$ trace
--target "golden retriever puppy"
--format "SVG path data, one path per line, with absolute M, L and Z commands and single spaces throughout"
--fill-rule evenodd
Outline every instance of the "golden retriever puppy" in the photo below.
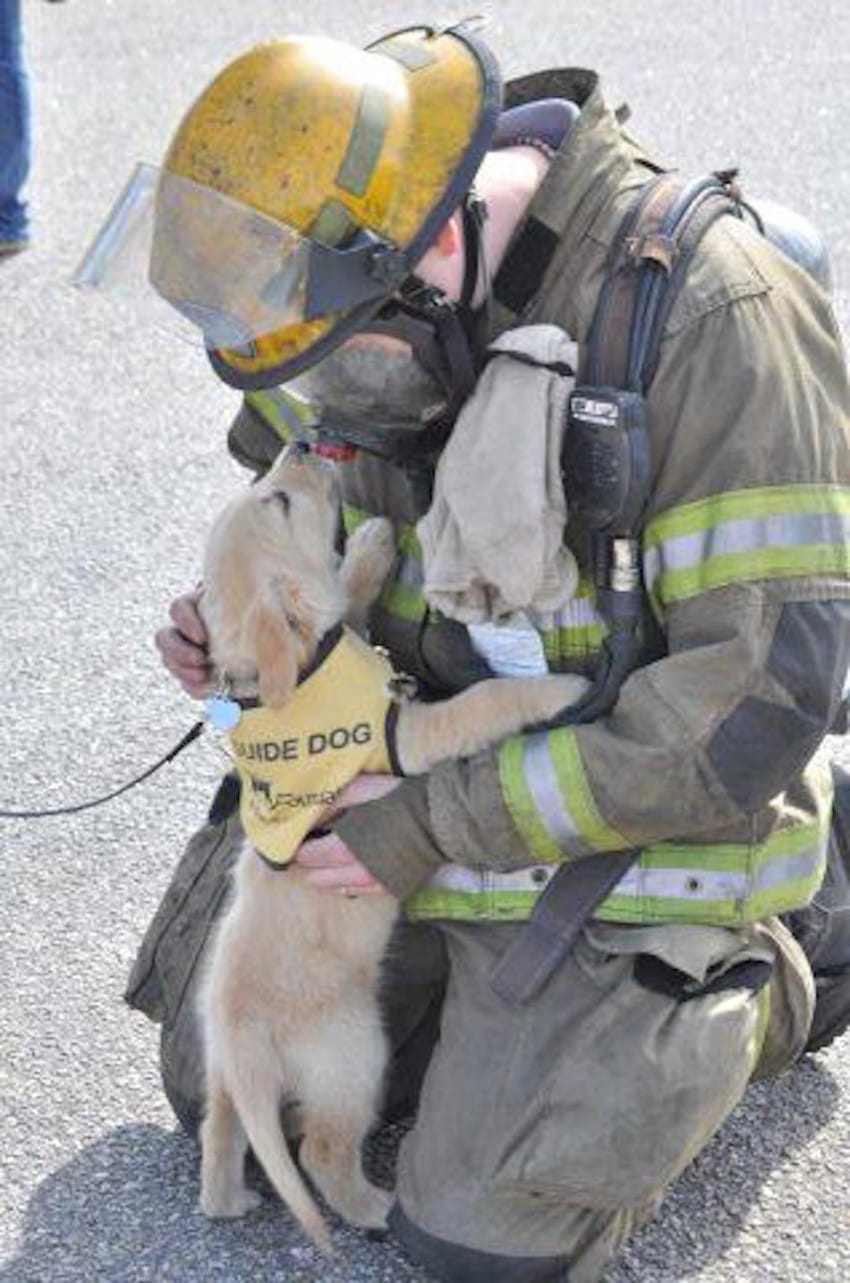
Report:
M 278 1193 L 316 1244 L 330 1252 L 327 1226 L 287 1149 L 280 1121 L 281 1103 L 295 1104 L 301 1141 L 299 1162 L 333 1209 L 348 1222 L 363 1227 L 383 1227 L 390 1196 L 367 1181 L 361 1167 L 361 1142 L 375 1120 L 387 1052 L 377 998 L 379 968 L 399 907 L 390 895 L 336 896 L 314 890 L 291 857 L 342 788 L 337 763 L 356 740 L 367 756 L 384 734 L 379 714 L 352 712 L 351 701 L 376 679 L 385 703 L 393 708 L 393 763 L 407 775 L 424 772 L 441 759 L 469 755 L 524 726 L 548 719 L 583 694 L 587 682 L 572 676 L 487 680 L 440 704 L 390 701 L 385 690 L 393 672 L 355 633 L 338 630 L 343 618 L 363 620 L 393 563 L 392 525 L 384 519 L 367 520 L 348 541 L 342 561 L 334 550 L 339 503 L 333 467 L 290 447 L 267 476 L 231 503 L 215 523 L 206 550 L 201 611 L 210 635 L 210 657 L 241 723 L 231 736 L 242 781 L 242 812 L 248 838 L 236 864 L 235 894 L 214 942 L 200 997 L 200 1013 L 205 1036 L 206 1110 L 202 1131 L 202 1210 L 211 1217 L 238 1217 L 260 1201 L 244 1184 L 244 1159 L 249 1143 Z M 315 673 L 337 674 L 329 689 L 333 706 L 317 730 L 303 724 L 303 708 Z M 299 784 L 274 772 L 316 767 L 338 773 L 327 783 L 314 772 Z M 241 731 L 255 714 L 263 720 L 261 732 Z M 375 759 L 361 757 L 352 770 L 376 769 Z M 334 670 L 344 652 L 354 667 Z

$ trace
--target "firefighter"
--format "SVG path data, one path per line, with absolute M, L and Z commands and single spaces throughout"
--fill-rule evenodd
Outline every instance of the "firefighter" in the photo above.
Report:
M 671 306 L 646 398 L 650 485 L 639 536 L 646 620 L 638 661 L 605 714 L 581 724 L 529 730 L 472 759 L 447 762 L 419 779 L 361 776 L 296 858 L 326 894 L 392 893 L 404 903 L 404 920 L 387 962 L 386 1007 L 393 1047 L 387 1113 L 417 1115 L 401 1146 L 390 1229 L 412 1258 L 443 1280 L 595 1281 L 734 1107 L 753 1077 L 775 1075 L 843 1030 L 850 1016 L 850 942 L 838 940 L 841 851 L 830 823 L 834 780 L 821 744 L 838 717 L 850 655 L 850 393 L 817 245 L 803 268 L 745 220 L 723 216 L 702 237 Z M 506 332 L 545 322 L 578 341 L 580 383 L 596 308 L 623 215 L 658 168 L 606 104 L 594 73 L 569 69 L 535 73 L 502 86 L 496 61 L 479 37 L 463 25 L 398 31 L 363 50 L 330 39 L 293 37 L 256 48 L 227 66 L 187 112 L 159 172 L 139 171 L 118 212 L 153 217 L 148 279 L 173 310 L 202 332 L 214 373 L 248 395 L 229 436 L 234 456 L 260 473 L 292 434 L 335 445 L 350 529 L 368 513 L 393 519 L 400 556 L 371 619 L 371 636 L 436 699 L 489 671 L 467 629 L 427 606 L 416 524 L 429 509 L 436 466 L 460 412 L 476 396 L 486 345 Z M 127 999 L 163 1022 L 163 1076 L 170 1098 L 187 1126 L 196 1120 L 202 1091 L 192 997 L 197 965 L 240 834 L 232 779 L 190 845 L 133 969 Z M 549 669 L 595 674 L 610 624 L 594 594 L 591 543 L 579 520 L 570 520 L 566 539 L 582 577 L 560 609 L 528 613 Z M 593 871 L 602 889 L 565 910 L 573 945 L 535 988 L 518 973 L 513 1000 L 493 982 L 558 870 Z M 206 689 L 205 632 L 188 593 L 156 639 L 167 667 L 193 695 Z M 82 275 L 93 283 L 109 274 L 121 218 L 91 253 Z

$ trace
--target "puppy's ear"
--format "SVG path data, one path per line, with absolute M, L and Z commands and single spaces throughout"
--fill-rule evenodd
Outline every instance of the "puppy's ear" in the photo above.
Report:
M 285 704 L 296 684 L 298 675 L 297 658 L 297 640 L 282 610 L 267 603 L 260 603 L 255 608 L 252 621 L 254 650 L 258 672 L 258 684 L 260 701 L 265 705 L 278 708 Z

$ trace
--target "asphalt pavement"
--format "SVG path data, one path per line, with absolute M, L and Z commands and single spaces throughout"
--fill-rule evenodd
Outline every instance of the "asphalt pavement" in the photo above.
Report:
M 224 61 L 260 38 L 307 29 L 364 41 L 397 26 L 452 13 L 444 3 L 253 0 L 74 0 L 57 5 L 24 0 L 36 112 L 32 251 L 0 266 L 0 807 L 39 807 L 84 800 L 126 780 L 169 748 L 191 724 L 197 711 L 161 671 L 151 640 L 173 595 L 197 579 L 200 548 L 210 515 L 242 481 L 223 446 L 239 398 L 214 380 L 200 351 L 173 341 L 133 308 L 84 300 L 67 285 L 75 262 L 136 160 L 159 161 L 180 113 Z M 198 1151 L 178 1130 L 159 1087 L 155 1030 L 121 1003 L 125 974 L 182 846 L 202 817 L 221 765 L 212 746 L 200 745 L 127 797 L 86 815 L 39 822 L 0 822 L 0 1280 L 4 1283 L 244 1283 L 426 1280 L 392 1246 L 337 1228 L 338 1260 L 323 1263 L 272 1200 L 241 1224 L 209 1224 L 197 1213 Z M 832 247 L 838 317 L 850 332 L 850 177 L 845 140 L 850 108 L 850 8 L 836 0 L 804 5 L 787 0 L 653 0 L 638 6 L 623 0 L 493 0 L 489 36 L 508 74 L 559 63 L 597 67 L 614 97 L 629 99 L 635 131 L 690 172 L 739 162 L 750 191 L 790 202 L 818 223 Z M 755 1086 L 614 1269 L 608 1283 L 828 1283 L 850 1279 L 850 1037 L 768 1086 Z M 393 1138 L 384 1136 L 371 1159 L 384 1174 L 392 1168 Z

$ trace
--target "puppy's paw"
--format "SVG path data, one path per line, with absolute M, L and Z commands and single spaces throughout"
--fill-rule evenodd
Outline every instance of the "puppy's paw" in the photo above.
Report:
M 380 1232 L 386 1229 L 388 1214 L 394 1197 L 386 1191 L 370 1184 L 364 1180 L 359 1184 L 359 1188 L 346 1192 L 336 1209 L 348 1223 L 364 1229 Z
M 210 1219 L 237 1219 L 260 1207 L 263 1201 L 260 1193 L 244 1187 L 236 1190 L 210 1192 L 202 1189 L 199 1205 L 201 1212 Z
M 391 522 L 385 518 L 371 518 L 358 527 L 347 540 L 345 553 L 340 572 L 349 603 L 350 617 L 355 621 L 366 612 L 377 597 L 395 559 L 395 539 Z
M 346 545 L 346 559 L 352 555 L 366 560 L 377 572 L 383 570 L 384 575 L 390 571 L 395 555 L 395 539 L 392 523 L 385 517 L 373 517 L 364 522 L 348 537 Z
M 590 688 L 591 684 L 587 678 L 574 674 L 560 674 L 547 676 L 544 680 L 551 687 L 553 694 L 553 701 L 561 708 L 565 708 L 579 701 L 587 692 Z

